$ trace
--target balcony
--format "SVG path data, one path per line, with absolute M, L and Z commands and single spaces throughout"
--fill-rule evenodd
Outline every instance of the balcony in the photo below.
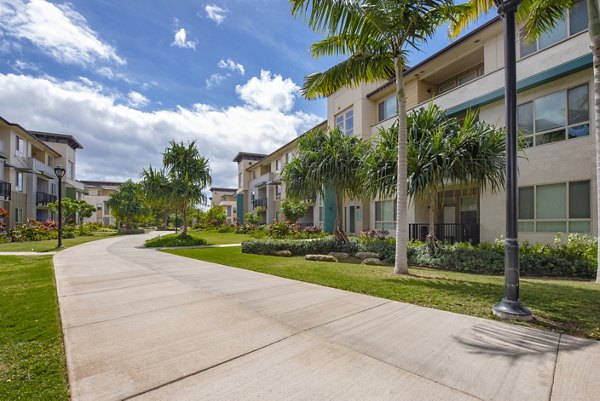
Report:
M 30 164 L 32 168 L 35 172 L 43 175 L 50 179 L 56 178 L 53 167 L 49 166 L 41 161 L 34 158 L 30 158 Z
M 479 224 L 435 224 L 434 227 L 435 236 L 437 240 L 450 243 L 461 242 L 470 242 L 477 245 L 480 241 L 480 228 Z M 427 239 L 428 229 L 428 224 L 409 224 L 409 240 L 415 240 L 424 241 Z
M 252 205 L 254 210 L 255 209 L 258 207 L 262 207 L 266 209 L 267 207 L 267 198 L 258 198 L 260 199 L 256 199 L 252 200 Z
M 11 184 L 7 182 L 1 181 L 0 182 L 0 199 L 5 200 L 11 200 Z
M 42 192 L 36 192 L 36 204 L 45 206 L 49 203 L 55 202 L 58 198 L 56 196 L 48 193 Z
M 7 159 L 8 159 L 8 152 L 4 141 L 2 140 L 0 140 L 0 158 Z

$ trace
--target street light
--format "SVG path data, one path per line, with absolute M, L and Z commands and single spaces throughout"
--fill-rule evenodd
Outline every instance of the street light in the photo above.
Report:
M 527 321 L 532 319 L 532 312 L 524 307 L 519 299 L 519 255 L 518 232 L 518 198 L 517 175 L 517 122 L 516 118 L 517 104 L 516 71 L 516 36 L 515 15 L 521 0 L 494 0 L 499 14 L 504 21 L 505 85 L 506 139 L 506 227 L 505 250 L 505 281 L 504 296 L 499 304 L 493 305 L 492 312 L 501 319 Z
M 61 166 L 59 165 L 54 168 L 54 171 L 58 179 L 58 241 L 57 248 L 63 248 L 62 241 L 62 179 L 67 171 Z

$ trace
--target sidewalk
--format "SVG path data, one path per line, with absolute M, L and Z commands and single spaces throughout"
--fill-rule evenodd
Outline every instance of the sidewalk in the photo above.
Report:
M 158 400 L 552 400 L 595 400 L 600 392 L 600 343 L 592 341 L 400 303 L 181 257 L 138 247 L 148 234 L 95 241 L 65 250 L 54 257 L 72 400 L 106 400 L 129 399 Z

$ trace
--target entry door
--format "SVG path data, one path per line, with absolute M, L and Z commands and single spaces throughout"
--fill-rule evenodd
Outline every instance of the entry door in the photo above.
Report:
M 346 232 L 353 234 L 355 233 L 356 227 L 356 206 L 348 206 L 344 208 L 345 210 L 345 228 Z

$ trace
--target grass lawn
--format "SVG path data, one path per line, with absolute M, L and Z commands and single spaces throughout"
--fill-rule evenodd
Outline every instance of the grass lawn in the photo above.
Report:
M 242 243 L 243 241 L 255 239 L 248 234 L 226 233 L 220 233 L 213 231 L 204 230 L 202 231 L 188 231 L 189 235 L 196 238 L 202 238 L 206 240 L 208 245 L 238 244 Z M 175 234 L 164 234 L 167 235 L 177 235 Z
M 495 319 L 491 312 L 491 306 L 503 297 L 503 276 L 486 276 L 418 268 L 410 268 L 410 276 L 399 276 L 391 274 L 391 267 L 305 261 L 302 257 L 287 258 L 246 254 L 242 254 L 239 247 L 225 248 L 185 249 L 164 251 L 174 254 L 246 269 L 365 294 L 483 318 Z M 525 305 L 534 311 L 535 320 L 525 325 L 600 340 L 600 285 L 587 281 L 521 278 L 521 298 Z
M 68 388 L 65 365 L 63 341 L 59 319 L 51 256 L 36 257 L 0 256 L 0 400 L 69 400 Z
M 43 252 L 56 251 L 57 239 L 49 240 L 26 242 L 20 242 L 0 244 L 0 252 Z M 75 238 L 63 239 L 63 246 L 66 248 L 77 245 L 96 240 L 110 237 L 111 236 L 117 235 L 116 232 L 94 232 L 90 235 L 79 236 Z

